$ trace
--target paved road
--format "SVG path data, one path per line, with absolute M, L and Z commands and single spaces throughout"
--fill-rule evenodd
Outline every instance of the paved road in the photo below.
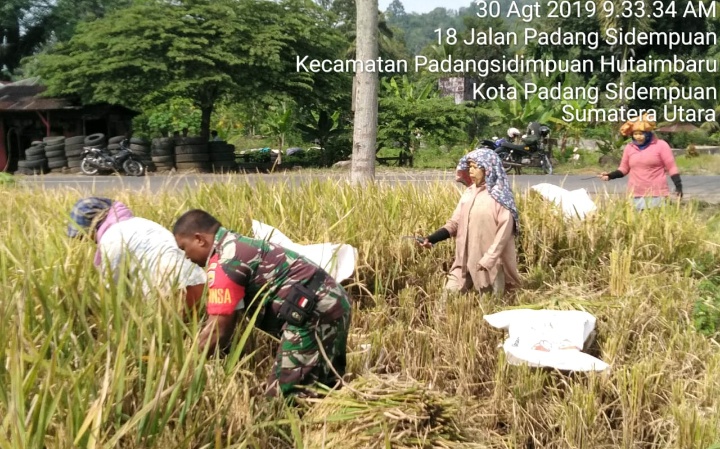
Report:
M 226 182 L 250 183 L 265 182 L 271 183 L 282 182 L 300 183 L 312 180 L 332 179 L 337 180 L 348 179 L 348 174 L 343 172 L 314 172 L 294 172 L 271 174 L 235 174 L 231 175 L 189 174 L 157 175 L 137 178 L 122 176 L 49 175 L 23 177 L 20 182 L 24 185 L 45 189 L 68 188 L 97 193 L 121 190 L 145 190 L 153 192 L 164 189 L 176 190 L 205 183 Z M 514 175 L 510 177 L 517 190 L 524 190 L 533 185 L 545 182 L 561 186 L 569 190 L 584 188 L 592 195 L 608 193 L 613 194 L 621 194 L 625 193 L 627 177 L 606 183 L 595 179 L 588 179 L 590 175 Z M 444 182 L 453 183 L 455 174 L 451 171 L 428 170 L 426 171 L 383 171 L 376 174 L 377 181 L 383 184 Z M 720 203 L 720 176 L 682 176 L 685 197 Z M 673 190 L 672 184 L 668 178 L 669 187 Z

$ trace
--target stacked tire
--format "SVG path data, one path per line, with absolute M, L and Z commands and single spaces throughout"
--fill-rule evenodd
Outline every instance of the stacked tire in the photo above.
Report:
M 151 147 L 150 142 L 143 138 L 136 138 L 134 137 L 130 139 L 130 149 L 132 153 L 136 155 L 141 162 L 145 165 L 147 171 L 155 171 L 155 166 L 152 159 L 151 154 Z
M 223 141 L 214 141 L 209 143 L 209 148 L 211 167 L 214 173 L 224 173 L 238 169 L 235 160 L 235 148 L 234 146 Z
M 67 166 L 70 171 L 80 171 L 81 156 L 85 142 L 86 136 L 83 135 L 66 138 L 65 141 L 65 156 L 67 160 Z
M 156 138 L 152 140 L 151 149 L 151 159 L 158 171 L 168 171 L 173 169 L 175 165 L 174 144 L 173 138 Z
M 68 165 L 67 157 L 65 152 L 66 138 L 62 136 L 57 137 L 47 137 L 43 139 L 45 155 L 47 159 L 47 166 L 51 172 L 56 172 L 63 171 Z
M 200 137 L 180 137 L 175 139 L 175 164 L 178 171 L 187 171 L 192 170 L 205 172 L 210 170 L 210 154 L 208 150 L 208 144 L 207 140 Z
M 46 172 L 47 166 L 47 160 L 45 152 L 45 145 L 43 142 L 35 141 L 25 151 L 25 160 L 18 161 L 18 173 L 26 175 L 42 174 Z
M 108 139 L 108 144 L 107 148 L 111 155 L 113 155 L 117 154 L 120 150 L 120 144 L 125 138 L 125 136 L 115 136 Z

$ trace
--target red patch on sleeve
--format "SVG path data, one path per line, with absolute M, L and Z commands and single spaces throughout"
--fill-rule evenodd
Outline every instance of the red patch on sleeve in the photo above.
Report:
M 235 310 L 244 308 L 244 301 L 245 287 L 237 284 L 229 279 L 226 273 L 218 263 L 218 255 L 214 255 L 210 260 L 207 273 L 208 281 L 208 290 L 207 313 L 210 315 L 231 315 Z

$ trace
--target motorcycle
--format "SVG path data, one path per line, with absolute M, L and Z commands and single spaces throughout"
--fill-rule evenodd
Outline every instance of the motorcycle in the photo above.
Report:
M 552 174 L 553 169 L 548 148 L 548 144 L 550 128 L 533 121 L 528 126 L 526 134 L 522 139 L 523 144 L 515 144 L 505 141 L 501 142 L 499 146 L 494 142 L 487 140 L 483 140 L 483 145 L 494 150 L 501 160 L 503 164 L 503 168 L 508 172 L 513 169 L 519 175 L 521 167 L 535 167 L 542 168 L 546 174 Z
M 82 159 L 80 166 L 83 173 L 91 176 L 96 175 L 102 171 L 114 171 L 118 172 L 123 171 L 128 175 L 133 176 L 141 176 L 145 173 L 146 167 L 129 148 L 127 138 L 120 143 L 120 150 L 114 155 L 110 154 L 108 150 L 90 146 L 83 148 Z

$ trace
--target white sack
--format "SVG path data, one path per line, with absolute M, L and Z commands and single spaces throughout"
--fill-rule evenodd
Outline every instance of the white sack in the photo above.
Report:
M 357 250 L 352 246 L 348 244 L 340 244 L 324 243 L 307 245 L 303 245 L 295 243 L 280 231 L 273 227 L 252 219 L 252 227 L 255 239 L 267 240 L 272 243 L 282 246 L 303 256 L 320 266 L 326 271 L 338 282 L 340 282 L 350 277 L 354 271 L 357 254 Z
M 584 188 L 571 191 L 562 188 L 548 183 L 542 183 L 530 187 L 546 199 L 551 201 L 561 207 L 564 215 L 569 218 L 576 217 L 583 219 L 588 214 L 592 212 L 597 208 L 587 192 Z
M 503 345 L 509 363 L 515 365 L 525 364 L 536 367 L 548 367 L 571 371 L 602 371 L 608 368 L 608 364 L 588 354 L 581 352 L 585 342 L 594 329 L 596 320 L 590 313 L 579 311 L 536 310 L 526 309 L 514 309 L 483 316 L 485 320 L 493 327 L 507 330 L 509 334 Z

